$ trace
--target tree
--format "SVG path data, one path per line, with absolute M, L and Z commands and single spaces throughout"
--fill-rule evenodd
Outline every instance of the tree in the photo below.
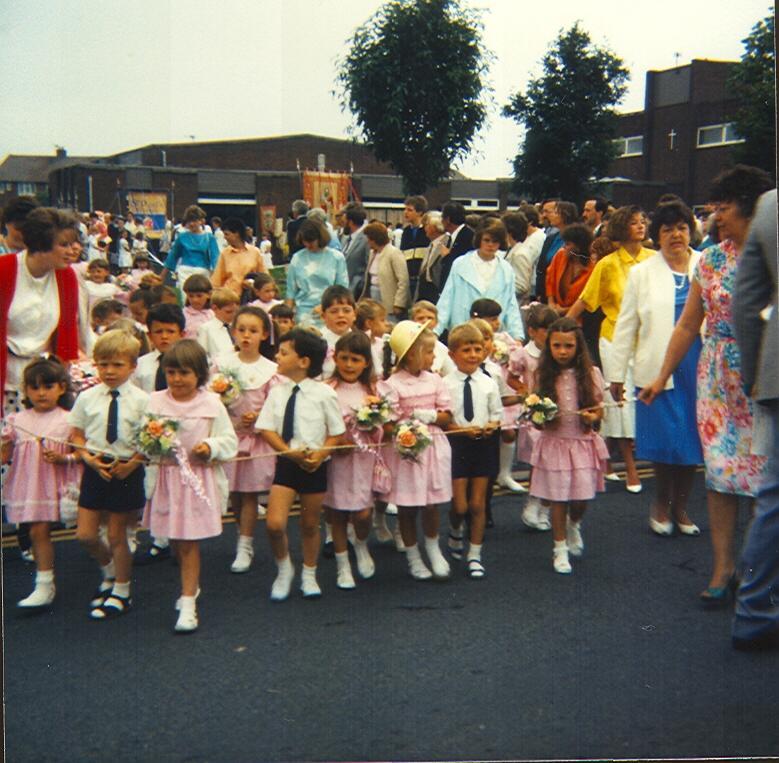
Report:
M 451 165 L 468 154 L 474 136 L 485 120 L 486 108 L 481 99 L 486 89 L 483 80 L 489 66 L 489 55 L 483 52 L 480 20 L 475 13 L 462 8 L 457 0 L 398 0 L 386 4 L 371 18 L 355 31 L 348 54 L 338 64 L 337 82 L 341 89 L 341 108 L 350 110 L 364 139 L 379 160 L 388 162 L 402 178 L 406 193 L 421 193 L 447 176 Z
M 728 89 L 735 97 L 737 104 L 733 122 L 736 132 L 746 140 L 736 150 L 735 157 L 738 161 L 762 168 L 775 177 L 776 171 L 776 119 L 774 21 L 773 15 L 769 15 L 753 27 L 749 36 L 743 40 L 745 51 L 739 63 L 735 64 L 728 80 Z
M 569 31 L 561 32 L 542 60 L 544 74 L 528 83 L 526 94 L 518 92 L 503 109 L 503 115 L 511 117 L 525 128 L 524 142 L 514 161 L 515 187 L 521 193 L 527 193 L 536 198 L 557 195 L 570 200 L 581 201 L 587 192 L 590 178 L 603 176 L 615 154 L 612 141 L 615 136 L 617 117 L 614 107 L 624 95 L 629 75 L 621 59 L 606 49 L 595 46 L 588 35 L 577 23 Z

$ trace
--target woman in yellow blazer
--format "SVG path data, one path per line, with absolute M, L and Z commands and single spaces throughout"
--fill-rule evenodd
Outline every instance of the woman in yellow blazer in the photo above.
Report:
M 365 286 L 360 297 L 369 297 L 381 302 L 389 316 L 400 319 L 405 316 L 410 301 L 409 288 L 409 276 L 405 258 L 401 251 L 389 243 L 389 236 L 386 227 L 380 223 L 369 223 L 363 231 L 371 251 L 366 270 Z

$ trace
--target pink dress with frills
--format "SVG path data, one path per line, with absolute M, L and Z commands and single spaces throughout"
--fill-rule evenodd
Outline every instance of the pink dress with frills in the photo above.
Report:
M 237 374 L 242 390 L 240 397 L 227 409 L 238 439 L 238 458 L 252 456 L 251 460 L 245 460 L 225 463 L 224 469 L 231 492 L 248 493 L 269 491 L 272 484 L 276 463 L 275 451 L 254 427 L 254 422 L 247 425 L 240 420 L 243 414 L 249 412 L 259 413 L 272 387 L 279 383 L 280 379 L 276 374 L 277 367 L 275 363 L 262 356 L 255 363 L 244 363 L 238 357 L 238 353 L 217 360 L 218 371 L 229 370 Z
M 529 390 L 533 385 L 533 378 L 538 362 L 538 358 L 533 356 L 526 347 L 518 344 L 511 350 L 508 367 L 509 372 L 520 379 Z M 527 420 L 522 420 L 518 426 L 517 447 L 517 459 L 525 463 L 529 463 L 534 445 L 542 433 Z
M 417 461 L 403 460 L 393 447 L 384 447 L 386 463 L 392 476 L 392 487 L 385 499 L 399 506 L 417 507 L 448 502 L 452 496 L 451 467 L 451 449 L 448 439 L 436 425 L 428 425 L 433 441 L 419 456 Z M 414 409 L 435 410 L 439 412 L 452 410 L 452 399 L 442 377 L 431 372 L 423 371 L 417 376 L 401 369 L 379 385 L 379 392 L 387 396 L 397 420 L 410 418 Z
M 325 506 L 344 511 L 359 511 L 373 505 L 374 499 L 372 487 L 374 465 L 376 461 L 376 450 L 360 451 L 356 449 L 334 454 L 328 464 L 327 492 L 323 502 Z M 363 442 L 370 443 L 382 442 L 383 430 L 379 428 L 373 432 L 361 432 L 354 427 L 353 420 L 355 410 L 361 406 L 369 393 L 361 383 L 347 383 L 339 381 L 335 388 L 340 409 L 347 427 L 347 435 L 353 438 L 359 437 Z
M 185 329 L 184 334 L 185 338 L 196 339 L 199 328 L 214 317 L 214 313 L 210 308 L 198 310 L 190 306 L 185 306 L 183 310 L 185 317 Z
M 67 421 L 68 412 L 58 406 L 50 411 L 40 414 L 31 409 L 9 414 L 3 425 L 2 440 L 13 443 L 12 463 L 8 471 L 3 491 L 3 499 L 8 520 L 13 523 L 32 522 L 56 522 L 60 520 L 59 503 L 68 488 L 73 487 L 77 493 L 83 467 L 80 463 L 52 464 L 43 460 L 43 447 L 65 454 L 72 452 L 66 444 L 49 441 L 43 443 L 29 432 L 44 438 L 68 439 L 71 429 Z
M 529 493 L 535 497 L 557 502 L 580 501 L 592 500 L 597 492 L 605 490 L 604 476 L 609 455 L 603 438 L 595 432 L 583 430 L 579 415 L 575 413 L 579 408 L 575 372 L 569 368 L 561 373 L 556 384 L 557 403 L 559 410 L 556 425 L 543 429 L 533 448 L 530 460 L 533 468 Z M 593 377 L 597 403 L 602 401 L 603 380 L 600 371 L 593 367 Z
M 504 332 L 500 332 L 494 335 L 494 340 L 499 340 L 505 344 L 508 354 L 504 361 L 497 361 L 493 356 L 493 361 L 499 369 L 502 378 L 508 387 L 508 378 L 511 371 L 509 366 L 512 353 L 516 347 L 522 346 L 508 334 Z M 502 425 L 509 431 L 515 431 L 517 426 L 517 419 L 522 410 L 521 405 L 517 404 L 516 405 L 504 406 Z M 512 389 L 511 394 L 515 394 Z
M 167 390 L 151 393 L 148 412 L 179 421 L 178 438 L 186 452 L 192 472 L 199 482 L 200 495 L 183 478 L 181 465 L 173 458 L 166 458 L 157 466 L 147 467 L 147 500 L 142 523 L 156 537 L 166 537 L 176 540 L 197 540 L 220 535 L 222 531 L 222 516 L 226 503 L 226 482 L 220 463 L 204 462 L 191 454 L 193 448 L 211 436 L 213 423 L 223 405 L 216 394 L 200 389 L 191 401 L 177 402 Z M 156 471 L 156 483 L 150 487 Z

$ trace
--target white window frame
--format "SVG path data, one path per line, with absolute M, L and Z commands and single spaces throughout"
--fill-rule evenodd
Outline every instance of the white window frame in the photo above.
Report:
M 727 123 L 723 123 L 711 125 L 705 125 L 697 128 L 696 143 L 696 148 L 703 149 L 739 144 L 746 141 L 742 138 L 732 138 L 728 139 L 727 134 L 729 131 L 733 132 L 734 130 L 732 121 Z M 721 132 L 721 140 L 716 142 L 706 143 L 701 144 L 701 132 L 714 130 L 718 128 Z
M 19 181 L 21 182 L 17 182 L 17 194 L 22 195 L 35 195 L 37 191 L 36 184 L 29 182 L 23 182 Z
M 618 138 L 614 139 L 614 143 L 618 143 L 622 145 L 620 151 L 616 158 L 629 158 L 643 155 L 643 143 L 644 135 L 635 135 L 633 136 L 621 136 Z M 641 150 L 637 152 L 634 151 L 628 152 L 629 141 L 641 139 Z

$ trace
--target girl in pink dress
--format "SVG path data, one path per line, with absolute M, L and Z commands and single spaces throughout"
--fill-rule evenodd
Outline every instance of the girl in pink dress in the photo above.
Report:
M 199 328 L 215 316 L 210 307 L 210 300 L 213 287 L 209 279 L 204 274 L 195 274 L 188 277 L 184 283 L 183 288 L 187 303 L 183 310 L 186 322 L 184 336 L 195 340 Z
M 162 365 L 165 371 L 168 389 L 151 394 L 148 412 L 157 416 L 176 420 L 179 425 L 177 435 L 183 455 L 175 458 L 166 457 L 147 468 L 145 486 L 147 498 L 143 523 L 155 537 L 169 537 L 174 546 L 180 569 L 182 593 L 176 604 L 179 614 L 174 630 L 180 633 L 193 632 L 198 626 L 196 599 L 199 594 L 200 560 L 199 540 L 220 535 L 222 530 L 222 516 L 226 510 L 228 489 L 227 480 L 219 462 L 236 456 L 238 441 L 227 413 L 218 395 L 201 389 L 208 379 L 208 360 L 205 352 L 195 340 L 181 340 L 165 353 Z
M 530 491 L 533 496 L 550 501 L 554 543 L 553 566 L 557 573 L 570 573 L 569 551 L 573 556 L 580 556 L 583 551 L 580 523 L 586 508 L 586 502 L 605 489 L 604 477 L 608 452 L 604 441 L 592 428 L 603 416 L 603 380 L 599 370 L 591 363 L 582 332 L 575 320 L 561 317 L 551 325 L 535 376 L 534 392 L 541 398 L 548 397 L 558 405 L 557 417 L 545 424 L 531 454 L 532 473 Z
M 520 395 L 526 395 L 533 384 L 533 380 L 542 349 L 546 341 L 548 327 L 559 317 L 557 313 L 546 305 L 535 303 L 527 312 L 526 325 L 529 341 L 523 346 L 517 343 L 510 351 L 508 367 L 509 374 L 508 385 Z M 541 531 L 551 531 L 550 510 L 548 502 L 543 502 L 530 495 L 522 512 L 522 522 L 529 527 Z M 540 430 L 524 419 L 519 422 L 517 433 L 517 460 L 529 464 L 533 448 L 540 435 Z
M 15 523 L 30 523 L 29 529 L 37 571 L 34 592 L 17 603 L 24 609 L 47 607 L 53 602 L 55 595 L 54 572 L 54 549 L 50 536 L 50 523 L 60 521 L 60 501 L 69 493 L 77 497 L 81 474 L 79 456 L 60 440 L 67 440 L 70 434 L 67 413 L 71 399 L 68 373 L 64 366 L 54 359 L 36 359 L 26 366 L 23 373 L 23 387 L 25 410 L 9 414 L 2 429 L 2 463 L 7 464 L 13 458 L 4 487 L 3 495 L 8 521 Z
M 451 467 L 451 448 L 441 429 L 451 422 L 451 396 L 441 377 L 429 371 L 434 361 L 436 335 L 424 326 L 411 321 L 400 321 L 393 330 L 390 339 L 390 345 L 397 359 L 394 372 L 378 389 L 389 398 L 397 422 L 413 418 L 429 427 L 432 443 L 413 460 L 403 459 L 394 448 L 385 448 L 387 465 L 392 476 L 393 483 L 386 500 L 397 505 L 399 524 L 411 575 L 418 580 L 426 580 L 434 576 L 442 580 L 450 575 L 449 565 L 440 550 L 438 535 L 439 521 L 438 504 L 449 502 L 452 496 Z M 417 543 L 416 517 L 421 510 L 425 545 L 432 573 L 422 559 Z
M 328 489 L 323 502 L 328 512 L 328 520 L 331 524 L 337 569 L 337 586 L 342 589 L 354 589 L 355 585 L 349 560 L 346 529 L 351 518 L 355 532 L 354 545 L 358 571 L 362 578 L 372 578 L 376 568 L 366 544 L 371 527 L 371 510 L 374 502 L 373 476 L 377 455 L 376 449 L 366 450 L 335 450 L 328 466 Z M 347 431 L 342 444 L 379 444 L 383 437 L 383 429 L 380 425 L 370 432 L 358 430 L 355 424 L 355 412 L 371 397 L 377 397 L 370 339 L 362 331 L 352 331 L 340 338 L 335 345 L 335 371 L 327 383 L 335 389 Z
M 227 372 L 236 375 L 242 391 L 237 400 L 228 406 L 228 413 L 238 438 L 238 456 L 247 459 L 225 464 L 233 509 L 238 515 L 238 535 L 236 555 L 230 569 L 235 574 L 248 572 L 254 555 L 253 542 L 259 507 L 259 493 L 270 491 L 276 464 L 275 452 L 254 427 L 255 422 L 271 388 L 279 381 L 276 364 L 261 355 L 260 346 L 268 338 L 270 331 L 270 319 L 262 309 L 245 305 L 237 313 L 233 323 L 233 335 L 239 351 L 216 359 L 216 372 Z

